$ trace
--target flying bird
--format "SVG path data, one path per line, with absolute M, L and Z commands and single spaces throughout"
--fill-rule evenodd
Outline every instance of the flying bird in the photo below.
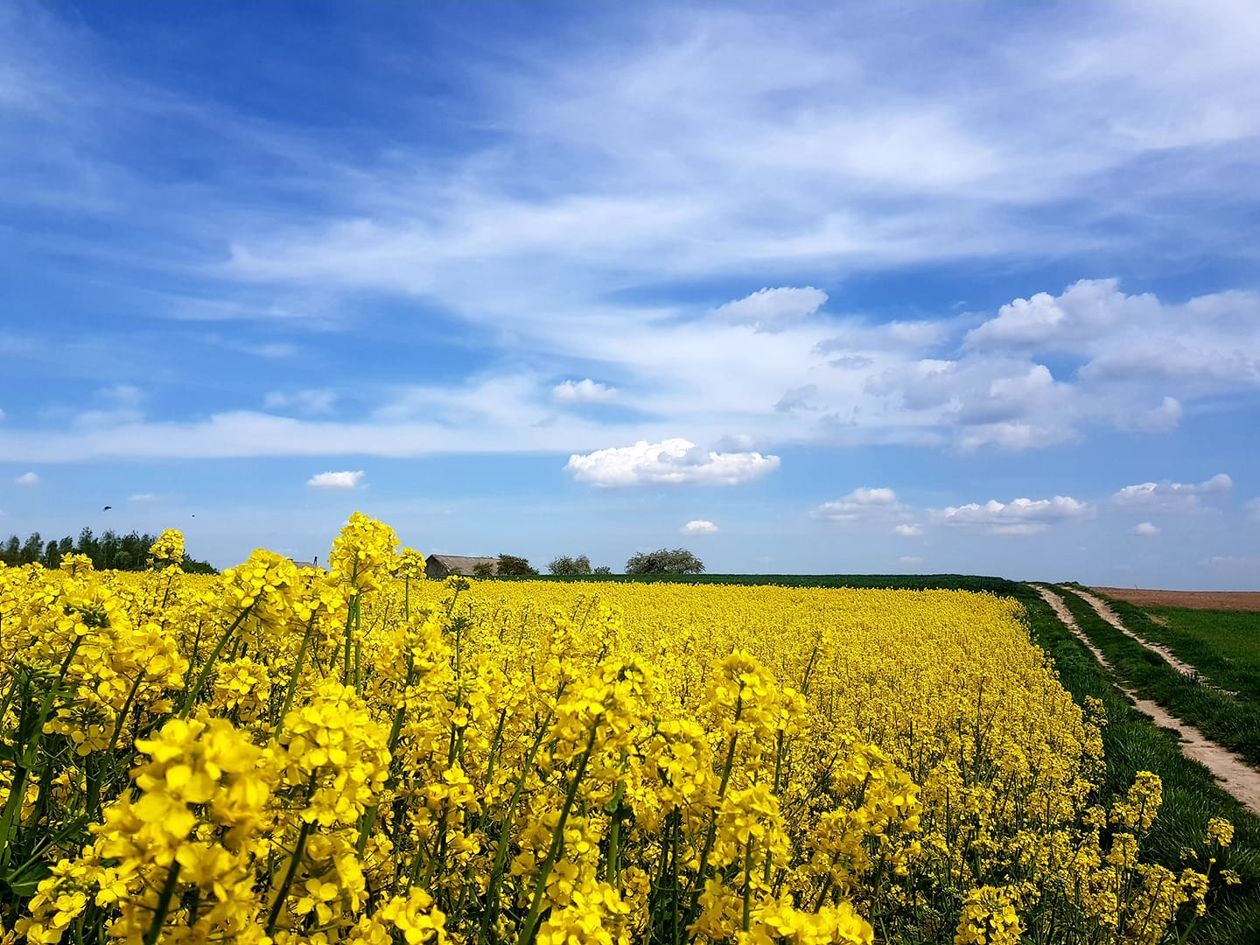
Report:
M 107 505 L 105 506 L 104 506 L 102 511 L 108 511 L 112 509 L 112 506 L 108 505 Z

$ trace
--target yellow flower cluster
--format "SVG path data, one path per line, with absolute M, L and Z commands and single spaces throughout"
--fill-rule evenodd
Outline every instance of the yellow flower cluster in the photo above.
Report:
M 149 556 L 154 563 L 179 565 L 183 561 L 185 554 L 184 538 L 181 532 L 175 529 L 165 529 L 149 549 Z
M 0 916 L 11 940 L 78 945 L 237 942 L 283 945 L 489 943 L 531 945 L 713 942 L 813 945 L 899 940 L 986 945 L 1019 941 L 1154 943 L 1204 910 L 1216 879 L 1212 867 L 1233 839 L 1229 822 L 1212 820 L 1203 847 L 1204 868 L 1173 873 L 1141 852 L 1162 800 L 1160 779 L 1146 772 L 1113 804 L 1103 803 L 1099 705 L 1079 710 L 1027 635 L 1017 603 L 978 594 L 705 586 L 424 580 L 424 556 L 399 547 L 392 528 L 355 513 L 334 545 L 329 570 L 303 569 L 265 550 L 216 578 L 166 571 L 124 575 L 83 566 L 0 568 L 0 876 Z M 152 550 L 157 561 L 182 560 L 182 537 L 167 531 Z

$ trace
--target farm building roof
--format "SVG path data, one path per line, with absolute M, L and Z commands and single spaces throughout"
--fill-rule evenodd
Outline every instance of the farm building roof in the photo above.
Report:
M 488 565 L 493 571 L 497 571 L 498 556 L 475 556 L 440 554 L 430 554 L 427 559 L 429 565 L 427 570 L 441 569 L 444 574 L 457 574 L 467 576 L 473 576 L 474 570 L 478 565 Z

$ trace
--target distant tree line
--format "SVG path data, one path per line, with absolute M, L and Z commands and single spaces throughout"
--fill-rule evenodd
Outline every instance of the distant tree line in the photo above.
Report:
M 682 575 L 703 573 L 705 569 L 703 562 L 685 548 L 662 548 L 654 551 L 636 553 L 627 560 L 624 573 L 631 575 L 668 574 Z M 507 554 L 500 554 L 494 562 L 487 561 L 474 565 L 472 575 L 479 578 L 504 577 L 536 577 L 540 573 L 526 558 Z M 564 555 L 553 558 L 546 567 L 551 575 L 568 576 L 611 575 L 612 571 L 608 566 L 592 566 L 588 555 Z
M 76 540 L 68 536 L 45 541 L 39 532 L 34 532 L 24 540 L 12 534 L 0 548 L 0 561 L 11 566 L 38 563 L 50 568 L 58 567 L 63 556 L 70 553 L 83 554 L 90 558 L 95 568 L 128 571 L 145 570 L 148 566 L 150 548 L 156 540 L 156 536 L 131 532 L 122 536 L 110 529 L 98 536 L 85 526 Z M 218 573 L 211 564 L 185 556 L 181 566 L 184 571 L 192 573 Z
M 674 549 L 661 548 L 656 551 L 636 553 L 627 560 L 624 573 L 632 575 L 653 574 L 686 574 L 703 573 L 704 563 L 688 550 L 680 548 Z M 588 555 L 558 556 L 549 563 L 548 569 L 551 574 L 572 576 L 612 574 L 611 569 L 606 566 L 592 567 Z

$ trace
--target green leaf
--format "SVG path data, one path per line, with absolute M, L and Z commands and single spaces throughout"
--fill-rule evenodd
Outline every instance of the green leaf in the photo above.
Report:
M 25 864 L 4 877 L 0 877 L 0 882 L 10 890 L 17 897 L 28 898 L 34 895 L 40 882 L 52 873 L 48 863 L 38 860 L 31 863 Z

